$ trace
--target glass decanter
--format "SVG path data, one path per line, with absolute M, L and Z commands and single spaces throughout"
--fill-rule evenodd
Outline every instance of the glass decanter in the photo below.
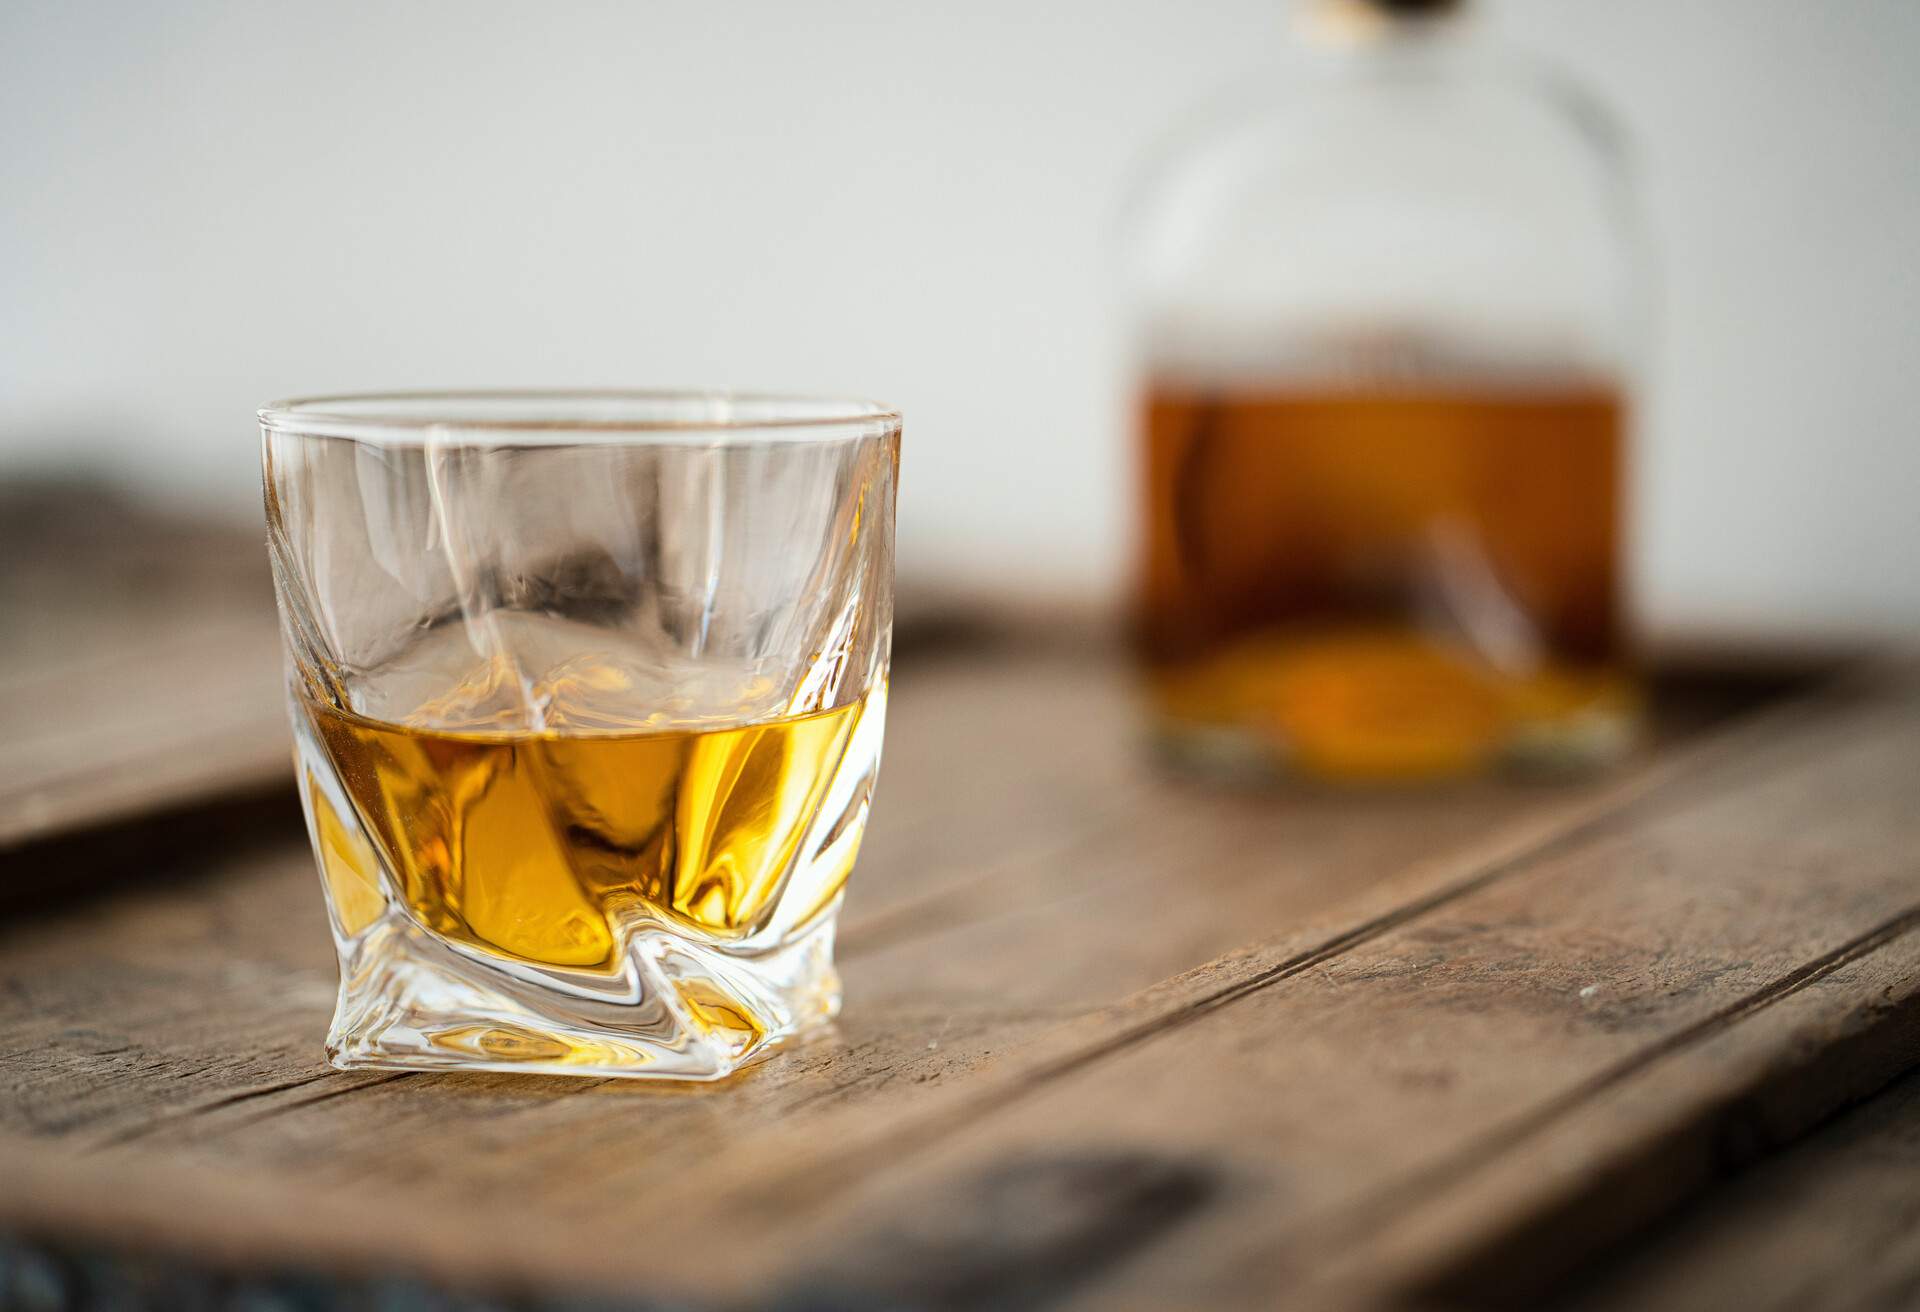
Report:
M 1330 0 L 1303 7 L 1300 46 L 1268 87 L 1228 103 L 1162 159 L 1133 208 L 1126 231 L 1138 395 L 1140 557 L 1135 582 L 1135 635 L 1157 742 L 1184 765 L 1362 781 L 1588 767 L 1616 758 L 1632 743 L 1642 704 L 1629 658 L 1622 578 L 1627 441 L 1643 276 L 1618 139 L 1603 110 L 1577 87 L 1490 42 L 1466 4 Z

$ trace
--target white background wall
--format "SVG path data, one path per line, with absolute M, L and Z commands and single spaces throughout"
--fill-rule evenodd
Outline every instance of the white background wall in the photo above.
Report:
M 1012 0 L 685 4 L 7 2 L 0 6 L 0 475 L 74 465 L 102 470 L 221 513 L 254 514 L 256 403 L 293 392 L 444 384 L 737 384 L 872 394 L 907 410 L 902 569 L 1035 586 L 1115 585 L 1128 543 L 1125 388 L 1108 235 L 1129 172 L 1172 121 L 1223 86 L 1257 76 L 1288 36 L 1286 0 Z M 1638 473 L 1638 599 L 1655 629 L 1880 631 L 1920 625 L 1920 259 L 1920 4 L 1912 0 L 1514 0 L 1488 4 L 1490 22 L 1581 74 L 1615 103 L 1639 141 L 1646 211 L 1663 253 L 1665 318 Z

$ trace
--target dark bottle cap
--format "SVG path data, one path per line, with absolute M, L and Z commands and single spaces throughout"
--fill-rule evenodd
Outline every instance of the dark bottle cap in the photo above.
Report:
M 1371 7 L 1395 18 L 1422 18 L 1443 16 L 1465 8 L 1465 0 L 1367 0 Z

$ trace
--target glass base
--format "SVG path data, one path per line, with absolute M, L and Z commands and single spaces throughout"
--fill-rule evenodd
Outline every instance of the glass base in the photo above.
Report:
M 839 1010 L 841 988 L 831 960 L 836 910 L 831 907 L 816 925 L 783 947 L 750 956 L 723 953 L 661 930 L 634 933 L 619 972 L 593 977 L 467 954 L 431 935 L 393 910 L 342 946 L 342 983 L 326 1050 L 333 1065 L 343 1069 L 471 1070 L 687 1080 L 718 1080 L 767 1054 L 775 1045 L 829 1022 Z

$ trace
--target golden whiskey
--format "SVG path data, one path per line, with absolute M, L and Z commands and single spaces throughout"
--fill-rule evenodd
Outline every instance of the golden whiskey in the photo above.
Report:
M 1144 401 L 1144 556 L 1138 596 L 1137 634 L 1159 720 L 1176 744 L 1231 741 L 1310 774 L 1346 778 L 1393 778 L 1467 772 L 1517 758 L 1557 762 L 1615 750 L 1635 712 L 1623 645 L 1619 570 L 1623 407 L 1616 390 L 1603 382 L 1546 380 L 1509 384 L 1151 386 Z
M 336 912 L 351 935 L 380 915 L 387 899 L 377 868 L 393 871 L 414 921 L 449 939 L 540 966 L 607 972 L 618 968 L 624 927 L 652 921 L 714 945 L 739 942 L 778 920 L 782 928 L 801 929 L 832 905 L 855 862 L 865 807 L 826 819 L 830 832 L 813 833 L 868 699 L 789 718 L 718 728 L 643 730 L 445 728 L 367 718 L 308 695 L 304 709 L 361 823 L 354 827 L 314 790 L 315 833 Z M 812 860 L 795 862 L 810 834 L 816 839 Z M 376 863 L 360 832 L 381 848 Z

